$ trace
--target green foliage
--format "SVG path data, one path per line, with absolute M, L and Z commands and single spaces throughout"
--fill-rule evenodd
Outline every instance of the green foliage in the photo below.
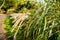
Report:
M 17 37 L 16 37 L 16 40 L 60 40 L 60 6 L 59 6 L 59 2 L 57 1 L 52 4 L 51 2 L 48 1 L 47 5 L 44 6 L 40 4 L 38 4 L 36 3 L 37 5 L 35 5 L 35 2 L 31 2 L 31 3 L 28 0 L 27 3 L 24 2 L 23 3 L 18 3 L 17 9 L 19 12 L 23 12 L 23 13 L 27 11 L 30 11 L 31 12 L 31 15 L 29 15 L 29 17 L 27 21 L 26 20 L 23 22 L 22 27 L 18 30 Z M 10 17 L 8 17 L 5 22 L 6 28 L 7 30 L 6 31 L 7 31 L 7 37 L 10 36 L 10 39 L 7 40 L 13 40 L 13 36 L 14 36 L 14 34 L 16 31 L 15 31 L 17 28 L 14 30 L 14 32 L 11 32 L 11 30 L 14 23 L 11 22 L 15 20 L 10 19 Z M 38 5 L 40 5 L 39 7 Z M 20 1 L 21 2 L 21 1 Z M 34 5 L 35 5 L 35 6 Z M 12 35 L 12 36 L 11 36 Z M 12 38 L 12 39 L 11 39 Z
M 13 19 L 9 19 L 11 18 L 9 17 L 7 18 L 6 18 L 5 22 L 5 26 L 6 34 L 7 38 L 10 38 L 11 40 L 11 37 L 10 36 L 14 34 L 12 33 L 11 32 L 11 31 L 13 23 L 12 24 Z M 8 39 L 8 40 L 9 40 L 9 39 Z
M 6 12 L 7 10 L 8 9 L 14 6 L 14 2 L 15 4 L 14 0 L 5 0 L 5 5 L 1 8 L 4 9 Z
M 23 9 L 25 8 L 28 9 L 24 11 L 28 12 L 27 11 L 31 9 L 35 10 L 33 12 L 41 6 L 41 4 L 35 1 L 22 0 L 5 0 L 5 3 L 3 7 L 2 6 L 2 10 L 6 11 L 6 13 L 13 12 L 18 13 L 19 12 L 23 12 Z M 0 1 L 0 4 L 2 4 L 3 0 L 1 3 Z M 11 9 L 11 10 L 10 11 L 10 9 Z M 8 12 L 8 10 L 9 10 L 9 11 Z M 31 11 L 29 11 L 29 12 L 30 12 Z
M 3 1 L 4 0 L 0 0 L 0 7 L 2 5 Z

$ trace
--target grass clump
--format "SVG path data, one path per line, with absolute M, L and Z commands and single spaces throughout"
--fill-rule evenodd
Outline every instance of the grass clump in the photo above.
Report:
M 53 3 L 52 5 L 51 3 L 46 4 L 45 6 L 42 5 L 40 8 L 38 8 L 34 13 L 32 13 L 29 15 L 29 18 L 27 20 L 24 20 L 21 25 L 17 25 L 17 28 L 16 29 L 15 28 L 13 32 L 7 30 L 9 32 L 9 34 L 7 34 L 8 35 L 7 38 L 12 32 L 13 36 L 10 36 L 11 38 L 10 39 L 8 38 L 9 40 L 60 40 L 60 25 L 59 24 L 60 24 L 60 12 L 58 8 L 60 7 L 55 5 L 60 5 L 58 3 Z M 8 22 L 5 22 L 6 25 L 9 25 L 5 27 L 8 29 L 8 27 L 10 27 L 9 30 L 13 29 L 13 27 L 12 27 L 13 25 L 12 25 L 12 20 L 9 18 L 6 19 L 6 21 L 8 21 Z M 19 27 L 19 29 L 17 33 L 16 36 L 14 35 L 16 33 L 16 30 L 17 30 L 18 26 L 21 26 L 21 27 Z M 13 36 L 15 36 L 15 39 L 13 38 Z M 11 39 L 12 37 L 13 39 Z M 10 21 L 11 21 L 11 24 Z M 12 28 L 10 29 L 10 28 Z M 14 20 L 13 20 L 14 21 Z M 10 23 L 10 24 L 9 24 Z M 14 23 L 13 23 L 14 24 Z M 20 24 L 20 23 L 19 23 Z M 10 26 L 9 26 L 10 25 Z

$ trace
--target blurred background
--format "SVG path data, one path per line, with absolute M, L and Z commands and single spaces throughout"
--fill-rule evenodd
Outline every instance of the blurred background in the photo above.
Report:
M 1 14 L 5 15 L 1 17 L 1 15 L 0 18 L 2 18 L 4 20 L 3 23 L 2 22 L 1 20 L 0 24 L 5 24 L 3 25 L 5 26 L 0 26 L 0 29 L 2 27 L 4 29 L 2 34 L 4 34 L 4 39 L 9 40 L 60 40 L 60 0 L 0 0 L 0 14 Z M 2 40 L 2 38 L 0 35 L 1 40 Z M 5 17 L 7 18 L 4 18 Z

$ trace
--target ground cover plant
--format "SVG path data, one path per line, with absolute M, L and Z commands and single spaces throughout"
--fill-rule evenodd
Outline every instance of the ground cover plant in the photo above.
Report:
M 20 21 L 20 23 L 18 23 L 18 25 L 16 26 L 16 28 L 13 27 L 14 24 L 16 25 L 15 22 L 17 22 L 17 20 L 16 19 L 18 18 L 15 19 L 10 16 L 8 16 L 8 18 L 5 20 L 5 25 L 6 26 L 5 29 L 6 29 L 6 36 L 7 36 L 7 40 L 60 40 L 60 1 L 59 0 L 54 0 L 54 1 L 45 0 L 45 4 L 39 3 L 35 1 L 28 1 L 28 0 L 23 1 L 21 0 L 18 3 L 14 0 L 14 2 L 13 1 L 8 1 L 13 3 L 16 3 L 16 5 L 13 4 L 12 5 L 9 3 L 9 4 L 6 3 L 2 8 L 1 10 L 4 10 L 7 14 L 16 13 L 18 14 L 18 13 L 21 13 L 24 14 L 25 13 L 26 14 L 27 12 L 31 14 L 27 14 L 28 16 L 27 18 L 25 18 L 26 16 L 24 16 L 24 17 L 22 16 L 23 18 L 25 18 L 25 19 Z M 6 2 L 9 0 L 6 0 Z M 14 20 L 16 20 L 16 21 L 14 22 Z M 17 16 L 18 17 L 18 16 Z M 21 17 L 20 17 L 21 18 Z M 18 19 L 19 19 L 19 18 Z M 13 30 L 14 29 L 14 30 Z M 13 31 L 12 30 L 13 30 Z

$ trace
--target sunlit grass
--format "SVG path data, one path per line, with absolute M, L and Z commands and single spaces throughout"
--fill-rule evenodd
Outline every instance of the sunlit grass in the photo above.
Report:
M 19 25 L 17 25 L 13 32 L 10 31 L 15 27 L 12 27 L 15 24 L 11 22 L 10 21 L 15 21 L 10 19 L 11 17 L 10 18 L 6 19 L 6 22 L 4 23 L 9 26 L 6 26 L 7 29 L 6 30 L 7 30 L 7 33 L 10 33 L 5 35 L 8 35 L 7 38 L 9 40 L 11 39 L 11 40 L 60 40 L 59 38 L 60 38 L 60 12 L 55 12 L 60 10 L 55 10 L 55 7 L 54 6 L 57 6 L 55 4 L 50 4 L 49 6 L 48 5 L 42 6 L 33 13 L 32 13 L 30 15 L 29 14 L 27 19 L 24 19 L 24 21 L 20 21 Z M 10 25 L 12 26 L 10 27 Z M 7 22 L 7 21 L 9 21 Z M 11 36 L 11 35 L 13 35 Z M 58 6 L 57 7 L 58 7 Z M 12 24 L 12 25 L 11 24 Z M 10 29 L 11 28 L 11 29 Z

